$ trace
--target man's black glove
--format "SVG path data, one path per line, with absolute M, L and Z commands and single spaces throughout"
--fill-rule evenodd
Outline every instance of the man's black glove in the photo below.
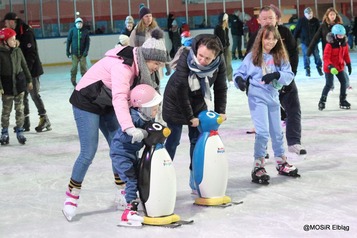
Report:
M 278 79 L 280 78 L 280 74 L 279 72 L 275 72 L 273 73 L 269 73 L 263 76 L 261 80 L 262 81 L 266 82 L 265 83 L 265 84 L 269 84 L 270 83 L 275 79 L 279 80 Z
M 235 78 L 235 81 L 236 87 L 237 85 L 239 89 L 244 92 L 246 89 L 246 83 L 243 79 L 242 77 L 238 76 Z
M 348 72 L 350 76 L 352 72 L 351 64 L 347 64 Z

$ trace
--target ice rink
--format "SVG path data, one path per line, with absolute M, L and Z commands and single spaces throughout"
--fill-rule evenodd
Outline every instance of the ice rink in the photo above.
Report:
M 312 77 L 306 78 L 301 55 L 296 80 L 299 91 L 302 113 L 302 142 L 308 153 L 305 159 L 287 152 L 289 161 L 298 167 L 301 178 L 296 179 L 277 175 L 273 159 L 269 160 L 266 168 L 271 178 L 269 186 L 263 186 L 252 183 L 250 174 L 252 168 L 254 135 L 245 133 L 252 128 L 246 95 L 233 87 L 229 88 L 227 112 L 228 120 L 221 126 L 219 131 L 226 148 L 226 154 L 229 161 L 229 180 L 226 194 L 236 201 L 243 201 L 243 204 L 226 208 L 200 207 L 193 205 L 194 198 L 188 185 L 189 175 L 189 155 L 187 129 L 185 129 L 174 163 L 177 175 L 177 198 L 175 212 L 183 219 L 194 219 L 194 223 L 174 229 L 144 226 L 140 229 L 117 227 L 121 214 L 114 206 L 115 187 L 113 181 L 108 146 L 101 135 L 98 151 L 83 183 L 78 208 L 78 214 L 71 223 L 66 220 L 61 211 L 73 164 L 79 152 L 79 144 L 71 107 L 68 100 L 73 88 L 70 82 L 70 65 L 54 67 L 45 67 L 45 73 L 41 78 L 41 92 L 53 130 L 49 132 L 36 133 L 34 129 L 38 122 L 37 110 L 31 100 L 31 131 L 26 133 L 27 140 L 26 145 L 21 145 L 17 142 L 15 133 L 10 132 L 10 145 L 0 147 L 0 237 L 8 238 L 12 237 L 57 238 L 96 237 L 147 238 L 156 237 L 177 238 L 280 237 L 357 237 L 357 181 L 356 177 L 357 165 L 357 53 L 351 51 L 352 65 L 353 71 L 350 79 L 353 90 L 348 92 L 347 100 L 353 105 L 350 110 L 339 109 L 339 81 L 335 80 L 335 90 L 329 94 L 325 111 L 319 111 L 317 106 L 326 78 L 318 76 L 311 57 Z M 240 61 L 234 60 L 233 65 L 234 70 L 239 66 Z M 10 128 L 16 123 L 12 112 Z M 163 88 L 168 78 L 164 78 L 162 85 Z

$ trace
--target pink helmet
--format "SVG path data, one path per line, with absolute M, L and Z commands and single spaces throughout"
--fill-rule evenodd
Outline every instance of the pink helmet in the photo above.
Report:
M 191 36 L 190 31 L 184 31 L 183 33 L 182 31 L 181 37 L 185 37 L 186 38 Z
M 131 90 L 130 97 L 131 106 L 140 108 L 143 107 L 152 107 L 157 105 L 162 102 L 162 97 L 154 88 L 149 85 L 145 84 L 139 84 Z
M 9 28 L 2 28 L 0 31 L 0 40 L 4 40 L 5 41 L 9 39 L 11 37 L 16 36 L 16 32 L 13 29 Z

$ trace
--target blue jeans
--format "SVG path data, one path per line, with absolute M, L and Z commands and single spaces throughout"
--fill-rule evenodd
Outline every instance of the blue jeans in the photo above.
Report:
M 182 132 L 182 129 L 183 125 L 174 124 L 170 123 L 167 123 L 167 127 L 171 130 L 171 133 L 167 139 L 165 145 L 165 147 L 171 158 L 173 161 L 176 151 L 177 147 L 180 143 L 181 136 Z M 192 169 L 192 158 L 194 149 L 198 139 L 200 133 L 197 127 L 194 127 L 188 126 L 189 133 L 190 147 L 190 165 L 189 167 L 191 171 Z
M 73 106 L 73 112 L 76 123 L 80 144 L 80 153 L 75 162 L 72 172 L 71 179 L 79 183 L 82 183 L 89 167 L 93 160 L 97 150 L 98 145 L 99 133 L 99 129 L 106 139 L 109 146 L 119 126 L 114 110 L 111 112 L 104 115 L 100 115 L 85 111 Z M 114 169 L 113 167 L 113 172 L 116 173 Z
M 310 68 L 310 57 L 307 56 L 307 53 L 308 45 L 306 45 L 303 43 L 301 43 L 301 47 L 303 55 L 304 67 L 305 69 Z M 316 67 L 317 68 L 322 67 L 322 63 L 321 58 L 320 56 L 318 47 L 316 46 L 312 52 L 312 56 L 313 55 Z
M 244 57 L 243 56 L 242 51 L 241 47 L 242 49 L 242 36 L 240 35 L 232 35 L 232 56 L 233 58 L 237 58 L 236 53 L 236 49 L 238 52 L 238 58 Z

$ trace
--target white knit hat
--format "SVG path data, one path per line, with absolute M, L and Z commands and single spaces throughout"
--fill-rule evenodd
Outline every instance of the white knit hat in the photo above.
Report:
M 151 32 L 151 38 L 147 39 L 143 44 L 141 47 L 141 50 L 145 60 L 152 60 L 162 62 L 166 62 L 167 60 L 167 55 L 166 48 L 165 44 L 163 40 L 163 31 L 157 28 Z
M 122 34 L 120 35 L 119 36 L 119 40 L 118 44 L 123 45 L 121 46 L 125 46 L 129 45 L 129 37 L 127 35 L 123 34 Z
M 79 17 L 75 19 L 75 23 L 82 22 L 83 24 L 83 22 L 82 18 Z

